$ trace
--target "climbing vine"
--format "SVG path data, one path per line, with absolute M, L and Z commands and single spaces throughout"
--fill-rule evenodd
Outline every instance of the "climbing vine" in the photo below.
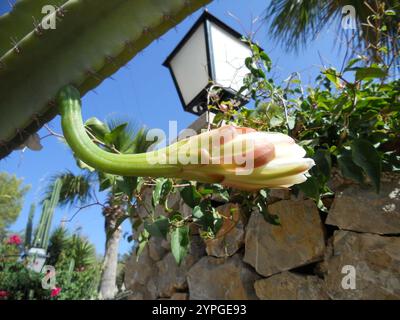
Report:
M 386 64 L 384 55 L 388 52 L 382 43 L 373 48 L 380 58 L 373 61 L 366 56 L 358 55 L 347 61 L 339 70 L 332 66 L 323 68 L 313 85 L 304 86 L 298 73 L 293 73 L 280 84 L 270 77 L 273 65 L 269 56 L 256 45 L 249 41 L 253 54 L 244 62 L 249 71 L 237 97 L 229 100 L 221 99 L 220 90 L 216 85 L 210 88 L 208 112 L 216 112 L 213 122 L 209 124 L 210 130 L 226 123 L 263 131 L 281 132 L 290 136 L 307 151 L 307 156 L 313 159 L 316 165 L 310 170 L 308 181 L 291 188 L 294 195 L 301 193 L 314 200 L 321 211 L 327 211 L 323 199 L 334 195 L 328 186 L 334 169 L 345 179 L 362 184 L 371 184 L 379 193 L 381 171 L 400 171 L 400 81 L 395 77 L 398 67 L 392 63 Z M 233 221 L 235 214 L 223 215 L 215 208 L 224 203 L 238 203 L 245 215 L 257 210 L 270 223 L 279 224 L 279 217 L 268 212 L 269 190 L 263 189 L 256 192 L 245 192 L 215 184 L 201 183 L 179 179 L 141 177 L 137 178 L 118 176 L 111 180 L 112 175 L 107 174 L 105 179 L 117 185 L 123 199 L 127 199 L 127 213 L 120 221 L 129 217 L 133 223 L 138 257 L 152 236 L 170 240 L 172 253 L 179 265 L 188 253 L 191 231 L 196 228 L 203 239 L 215 239 L 227 218 Z M 91 135 L 92 142 L 112 153 L 117 149 L 113 131 L 103 135 L 100 122 L 91 120 L 85 124 Z M 180 207 L 170 206 L 171 197 L 180 197 L 189 208 L 190 213 L 180 212 Z M 398 43 L 400 38 L 390 39 L 389 43 Z M 151 193 L 151 201 L 146 201 L 149 189 Z M 385 13 L 373 19 L 385 19 Z M 243 107 L 243 99 L 251 102 Z M 385 23 L 379 23 L 377 28 L 383 28 Z

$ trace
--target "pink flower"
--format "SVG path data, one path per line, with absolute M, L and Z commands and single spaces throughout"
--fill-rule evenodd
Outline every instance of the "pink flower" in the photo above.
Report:
M 23 242 L 22 241 L 19 235 L 11 235 L 8 240 L 7 243 L 8 244 L 15 245 L 19 245 Z
M 55 297 L 59 295 L 62 289 L 57 287 L 55 287 L 55 288 L 51 290 L 51 297 Z
M 0 290 L 0 299 L 8 297 L 8 292 L 3 290 Z

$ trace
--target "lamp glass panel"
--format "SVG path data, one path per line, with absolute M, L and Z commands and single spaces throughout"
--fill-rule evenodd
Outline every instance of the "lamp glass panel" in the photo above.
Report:
M 245 65 L 245 59 L 252 56 L 252 52 L 248 45 L 239 39 L 217 25 L 213 23 L 210 23 L 210 27 L 212 51 L 212 56 L 215 73 L 215 78 L 214 80 L 218 85 L 238 91 L 242 87 L 244 78 L 249 72 Z
M 170 64 L 172 69 L 185 104 L 187 105 L 206 87 L 209 81 L 205 34 L 204 33 L 204 24 L 201 24 L 198 29 L 194 32 L 190 38 L 183 46 L 171 61 Z

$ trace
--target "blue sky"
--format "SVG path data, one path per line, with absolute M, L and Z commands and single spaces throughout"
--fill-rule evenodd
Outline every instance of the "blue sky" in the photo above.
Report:
M 126 117 L 139 125 L 145 125 L 150 128 L 159 128 L 168 132 L 168 121 L 177 120 L 179 130 L 186 128 L 197 116 L 184 112 L 168 71 L 162 64 L 165 59 L 190 28 L 202 12 L 198 11 L 139 54 L 113 76 L 114 80 L 107 79 L 93 92 L 89 92 L 83 99 L 83 115 L 84 119 L 94 116 L 104 120 L 111 116 Z M 17 151 L 0 161 L 0 171 L 6 171 L 24 179 L 25 184 L 30 184 L 31 188 L 25 199 L 23 210 L 18 220 L 11 228 L 15 231 L 22 231 L 25 227 L 30 204 L 39 201 L 48 177 L 57 172 L 67 169 L 79 173 L 68 147 L 51 137 L 42 141 L 44 148 L 39 152 L 28 151 L 24 152 Z M 342 60 L 342 55 L 337 48 L 333 46 L 339 33 L 339 24 L 327 26 L 322 30 L 316 41 L 310 43 L 306 49 L 297 54 L 286 52 L 272 40 L 268 33 L 268 25 L 257 22 L 253 29 L 259 28 L 255 38 L 270 56 L 274 65 L 272 73 L 274 80 L 283 80 L 293 72 L 300 72 L 303 82 L 312 83 L 321 68 L 322 64 L 340 67 Z M 269 2 L 262 0 L 216 0 L 206 7 L 210 12 L 240 32 L 245 33 L 251 29 L 252 21 L 258 16 L 262 20 L 263 13 Z M 99 253 L 104 253 L 104 221 L 99 208 L 93 207 L 80 212 L 73 221 L 66 225 L 72 230 L 81 227 L 82 231 L 96 246 Z M 53 227 L 57 226 L 63 218 L 71 217 L 77 208 L 57 209 L 53 222 Z M 61 133 L 60 118 L 56 117 L 48 125 L 55 131 Z M 131 246 L 125 238 L 121 243 L 120 254 L 130 250 Z M 0 14 L 9 10 L 8 0 L 0 0 Z M 131 234 L 131 225 L 127 221 L 123 226 L 124 232 Z M 40 137 L 46 135 L 47 131 L 43 128 L 39 133 Z M 35 222 L 39 219 L 40 211 L 37 209 Z M 230 16 L 229 12 L 238 18 L 240 22 Z M 99 194 L 100 200 L 104 199 L 104 195 Z

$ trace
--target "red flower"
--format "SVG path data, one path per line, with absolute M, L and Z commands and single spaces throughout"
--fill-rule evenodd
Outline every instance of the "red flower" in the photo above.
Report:
M 62 289 L 57 287 L 55 287 L 55 288 L 51 290 L 51 297 L 55 297 L 59 295 Z
M 15 245 L 19 245 L 23 242 L 22 241 L 19 235 L 13 235 L 11 236 L 10 236 L 7 242 L 7 244 Z
M 8 296 L 8 292 L 3 290 L 0 290 L 0 299 L 3 298 L 9 297 Z

